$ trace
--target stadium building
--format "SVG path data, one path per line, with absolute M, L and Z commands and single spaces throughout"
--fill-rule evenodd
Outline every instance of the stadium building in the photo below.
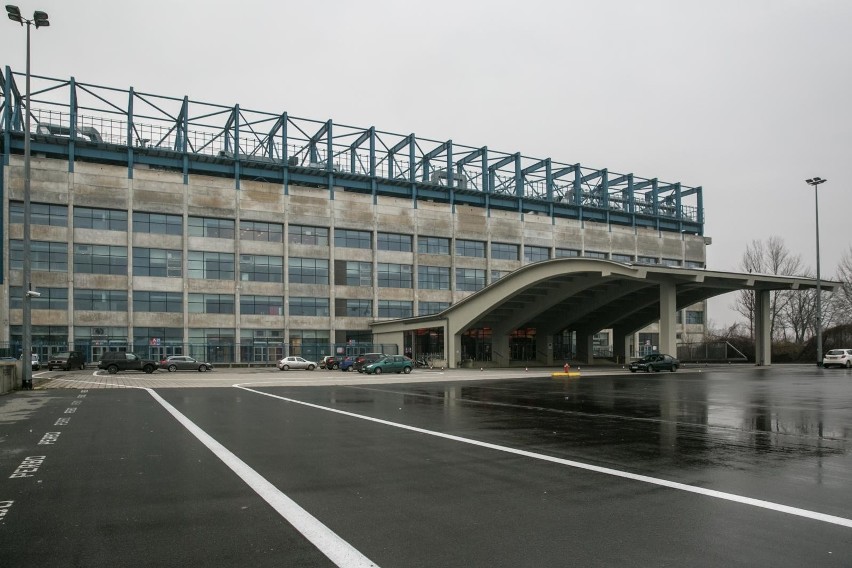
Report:
M 33 346 L 42 356 L 74 346 L 96 361 L 104 350 L 132 350 L 150 357 L 187 354 L 222 363 L 266 363 L 289 353 L 307 358 L 375 350 L 430 356 L 438 363 L 514 364 L 549 363 L 576 355 L 577 328 L 550 329 L 546 338 L 522 320 L 495 343 L 490 325 L 462 330 L 457 347 L 446 354 L 447 339 L 432 326 L 413 331 L 400 343 L 374 342 L 376 322 L 437 315 L 530 264 L 562 259 L 601 260 L 605 264 L 704 270 L 706 245 L 701 188 L 571 163 L 443 141 L 272 113 L 64 80 L 34 77 L 32 90 L 30 255 L 33 287 L 42 295 L 31 299 Z M 23 318 L 24 118 L 23 76 L 6 67 L 2 80 L 0 203 L 3 241 L 0 295 L 0 342 L 13 352 L 20 351 Z M 677 307 L 677 338 L 689 342 L 704 335 L 705 303 Z M 658 327 L 629 330 L 626 347 L 615 354 L 634 356 L 658 347 Z M 594 356 L 612 356 L 614 339 L 611 329 L 586 329 L 594 338 Z

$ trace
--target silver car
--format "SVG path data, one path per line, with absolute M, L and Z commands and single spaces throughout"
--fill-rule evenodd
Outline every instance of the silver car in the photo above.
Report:
M 210 371 L 214 367 L 211 363 L 200 361 L 188 356 L 171 356 L 160 361 L 159 365 L 160 369 L 165 369 L 171 372 L 179 370 L 196 370 L 200 372 Z
M 317 363 L 303 359 L 302 357 L 293 356 L 289 356 L 278 361 L 277 366 L 280 370 L 284 371 L 292 369 L 302 369 L 313 370 L 317 367 Z

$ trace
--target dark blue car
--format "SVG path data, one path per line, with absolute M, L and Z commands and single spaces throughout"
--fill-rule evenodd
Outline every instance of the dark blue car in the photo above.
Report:
M 350 371 L 355 362 L 356 358 L 353 356 L 348 356 L 341 360 L 340 360 L 338 364 L 341 371 Z

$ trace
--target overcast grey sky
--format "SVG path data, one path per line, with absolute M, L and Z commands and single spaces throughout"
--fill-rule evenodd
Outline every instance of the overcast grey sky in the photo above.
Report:
M 709 269 L 735 270 L 748 242 L 778 234 L 810 268 L 815 268 L 814 194 L 804 180 L 818 175 L 829 180 L 819 188 L 822 274 L 830 278 L 852 239 L 852 3 L 847 0 L 620 0 L 572 1 L 436 0 L 414 3 L 385 0 L 293 2 L 289 1 L 153 0 L 132 3 L 94 0 L 17 0 L 22 12 L 47 11 L 52 27 L 32 31 L 32 73 L 160 94 L 325 120 L 436 139 L 561 161 L 704 188 Z M 6 19 L 0 34 L 0 63 L 24 72 L 25 32 Z M 710 322 L 718 327 L 734 321 L 731 295 L 711 302 Z

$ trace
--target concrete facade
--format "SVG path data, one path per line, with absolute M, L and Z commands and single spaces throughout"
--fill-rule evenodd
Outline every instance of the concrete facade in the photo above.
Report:
M 66 309 L 33 309 L 34 344 L 39 343 L 38 328 L 50 328 L 51 337 L 60 337 L 63 328 L 70 344 L 93 340 L 139 342 L 137 329 L 170 328 L 185 345 L 202 336 L 196 330 L 229 330 L 236 344 L 245 343 L 255 331 L 271 332 L 270 341 L 294 347 L 294 332 L 314 331 L 313 343 L 342 344 L 370 332 L 370 322 L 380 318 L 380 301 L 395 301 L 410 304 L 410 315 L 421 315 L 421 303 L 455 304 L 474 292 L 459 289 L 458 269 L 483 271 L 486 286 L 530 262 L 523 260 L 527 246 L 545 249 L 549 258 L 572 255 L 632 259 L 704 268 L 706 242 L 704 236 L 625 226 L 557 219 L 548 216 L 455 205 L 330 189 L 242 180 L 237 190 L 233 179 L 192 175 L 186 184 L 181 173 L 136 166 L 130 178 L 126 167 L 76 161 L 71 172 L 67 161 L 33 155 L 31 203 L 67 206 L 67 227 L 32 223 L 31 240 L 61 243 L 67 254 L 66 269 L 33 270 L 35 289 L 67 289 Z M 22 239 L 22 224 L 10 222 L 9 204 L 23 200 L 23 157 L 11 154 L 9 166 L 4 168 L 4 253 L 7 259 L 0 302 L 10 306 L 10 287 L 21 286 L 22 276 L 10 258 L 10 241 Z M 83 245 L 107 245 L 126 249 L 127 274 L 103 274 L 74 270 L 75 252 Z M 165 277 L 134 274 L 134 247 L 181 251 L 180 276 Z M 233 253 L 233 279 L 190 278 L 187 266 L 190 252 Z M 90 229 L 74 227 L 75 207 L 127 212 L 127 230 Z M 82 290 L 126 292 L 127 309 L 89 311 L 75 308 L 75 292 Z M 281 258 L 281 282 L 256 281 L 240 272 L 240 255 Z M 181 218 L 181 235 L 135 232 L 133 213 L 170 214 Z M 134 294 L 151 291 L 171 292 L 182 297 L 182 311 L 156 312 L 134 310 Z M 288 261 L 293 258 L 327 260 L 328 281 L 320 283 L 292 282 Z M 233 239 L 190 235 L 189 218 L 220 219 L 236 223 Z M 233 313 L 209 313 L 190 310 L 189 294 L 233 296 Z M 241 314 L 241 299 L 250 296 L 283 297 L 283 311 L 273 314 Z M 282 242 L 254 240 L 239 230 L 242 222 L 272 223 L 283 226 Z M 379 264 L 410 266 L 411 287 L 380 287 Z M 418 283 L 419 266 L 449 268 L 449 289 L 424 289 Z M 370 249 L 335 246 L 335 228 L 370 232 Z M 328 228 L 327 245 L 290 242 L 292 226 Z M 290 309 L 290 298 L 327 299 L 327 310 L 320 315 L 296 315 Z M 15 341 L 15 326 L 21 326 L 21 308 L 4 309 L 0 326 L 0 342 Z M 346 285 L 346 262 L 369 263 L 372 285 Z M 377 250 L 379 232 L 411 236 L 411 250 Z M 448 254 L 418 252 L 419 237 L 449 238 Z M 679 332 L 700 336 L 704 330 L 703 302 L 688 309 L 702 314 L 700 325 L 663 321 L 662 326 L 678 326 Z M 458 255 L 457 242 L 463 240 L 484 242 L 485 257 Z M 354 316 L 340 307 L 345 300 L 365 300 L 371 309 L 369 316 Z M 493 243 L 518 245 L 518 259 L 493 258 Z M 270 356 L 236 348 L 235 360 Z M 631 338 L 613 333 L 614 340 L 625 344 Z M 674 344 L 659 347 L 674 351 Z

